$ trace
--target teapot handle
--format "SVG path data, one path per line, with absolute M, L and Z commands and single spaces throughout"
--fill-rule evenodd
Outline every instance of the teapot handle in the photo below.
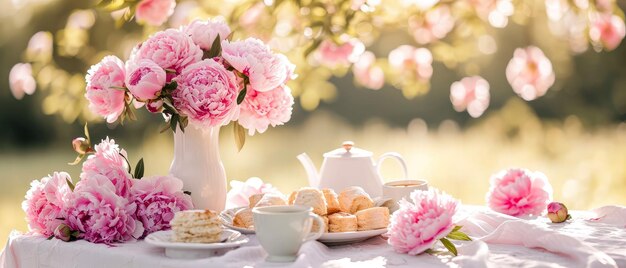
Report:
M 389 152 L 380 156 L 377 163 L 376 168 L 379 176 L 381 180 L 381 182 L 383 182 L 383 178 L 380 172 L 380 168 L 383 161 L 389 158 L 393 158 L 395 159 L 401 164 L 404 176 L 404 179 L 408 179 L 408 173 L 406 164 L 403 158 L 399 153 L 393 152 Z

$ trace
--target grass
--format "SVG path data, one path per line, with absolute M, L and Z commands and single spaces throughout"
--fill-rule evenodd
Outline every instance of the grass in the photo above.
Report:
M 626 123 L 592 130 L 585 129 L 577 118 L 571 116 L 562 122 L 541 122 L 523 103 L 511 102 L 500 111 L 492 113 L 474 125 L 462 130 L 453 121 L 445 121 L 437 126 L 427 126 L 422 119 L 415 119 L 405 128 L 391 128 L 384 122 L 374 120 L 360 127 L 353 127 L 348 123 L 329 114 L 318 112 L 305 123 L 273 129 L 262 135 L 250 136 L 242 152 L 237 152 L 230 128 L 223 129 L 220 148 L 229 179 L 242 180 L 256 175 L 287 193 L 307 184 L 306 174 L 294 156 L 306 151 L 319 167 L 323 153 L 336 148 L 345 140 L 354 140 L 357 146 L 374 152 L 376 156 L 388 151 L 396 151 L 404 156 L 409 167 L 409 178 L 426 178 L 431 185 L 449 193 L 467 204 L 484 204 L 484 198 L 489 186 L 489 175 L 507 167 L 522 167 L 545 172 L 554 189 L 554 199 L 566 203 L 570 209 L 588 209 L 609 204 L 626 204 Z M 67 170 L 76 181 L 79 173 L 78 167 L 70 167 L 65 164 L 74 157 L 70 149 L 65 146 L 25 152 L 0 152 L 0 168 L 7 176 L 0 183 L 0 240 L 5 240 L 12 229 L 27 230 L 20 204 L 32 178 L 39 178 L 56 170 Z M 120 144 L 126 148 L 133 164 L 143 155 L 146 165 L 146 175 L 166 174 L 172 157 L 173 146 L 170 136 L 156 134 L 147 136 L 143 145 Z M 399 165 L 391 162 L 383 164 L 382 172 L 387 182 L 400 176 Z

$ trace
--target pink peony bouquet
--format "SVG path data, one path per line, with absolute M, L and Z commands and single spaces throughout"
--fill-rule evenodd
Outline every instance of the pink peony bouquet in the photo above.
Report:
M 388 232 L 389 237 L 388 242 L 397 252 L 415 255 L 425 252 L 430 253 L 436 252 L 431 248 L 440 240 L 445 248 L 455 255 L 457 255 L 456 246 L 449 240 L 471 240 L 468 236 L 460 231 L 461 226 L 455 226 L 453 222 L 453 218 L 456 213 L 459 202 L 450 196 L 432 188 L 427 191 L 415 190 L 410 195 L 410 202 L 404 199 L 399 202 L 400 208 L 392 214 Z
M 552 187 L 543 173 L 539 172 L 535 172 L 525 169 L 514 169 L 516 168 L 501 171 L 491 177 L 491 183 L 489 192 L 487 194 L 487 205 L 496 212 L 518 217 L 523 216 L 533 215 L 537 216 L 542 214 L 552 198 Z
M 169 222 L 176 212 L 193 208 L 191 197 L 182 191 L 182 183 L 179 179 L 169 176 L 143 177 L 143 160 L 139 161 L 132 174 L 125 150 L 121 149 L 113 139 L 106 138 L 92 148 L 87 132 L 87 138 L 77 138 L 72 143 L 75 151 L 79 153 L 76 163 L 87 156 L 87 160 L 83 164 L 79 182 L 74 185 L 68 173 L 56 172 L 39 180 L 33 181 L 22 205 L 31 232 L 68 241 L 83 239 L 95 243 L 104 243 L 108 244 L 141 238 L 152 232 L 169 229 Z
M 281 125 L 290 120 L 294 99 L 286 83 L 295 78 L 294 70 L 295 66 L 282 54 L 273 52 L 268 45 L 258 39 L 250 38 L 235 41 L 231 40 L 232 33 L 228 25 L 219 20 L 197 20 L 179 29 L 168 29 L 154 34 L 134 48 L 129 59 L 125 62 L 114 56 L 107 56 L 99 63 L 91 67 L 86 77 L 87 82 L 86 93 L 90 110 L 106 119 L 109 123 L 134 117 L 133 108 L 145 105 L 146 109 L 153 113 L 163 113 L 169 122 L 168 126 L 175 132 L 178 126 L 182 131 L 190 123 L 195 127 L 201 129 L 225 125 L 234 121 L 242 133 L 246 128 L 251 136 L 256 132 L 263 133 L 271 126 Z
M 230 181 L 231 190 L 227 193 L 226 208 L 244 207 L 249 205 L 249 197 L 255 194 L 269 193 L 273 193 L 277 194 L 282 195 L 279 190 L 268 183 L 264 183 L 260 178 L 256 177 L 251 177 L 244 182 L 236 180 Z

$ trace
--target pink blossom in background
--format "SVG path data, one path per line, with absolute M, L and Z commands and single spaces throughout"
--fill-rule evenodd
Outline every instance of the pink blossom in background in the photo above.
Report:
M 168 29 L 168 30 L 157 32 L 150 37 L 135 50 L 133 52 L 129 61 L 144 59 L 150 59 L 165 70 L 170 69 L 174 71 L 178 74 L 186 67 L 191 64 L 198 62 L 202 60 L 203 52 L 186 33 L 180 31 L 175 29 Z M 176 75 L 168 74 L 168 82 Z
M 365 51 L 353 65 L 352 69 L 356 82 L 361 85 L 368 88 L 376 90 L 382 88 L 385 82 L 385 78 L 383 70 L 378 66 L 375 65 L 376 59 L 375 55 L 369 51 Z
M 170 227 L 169 223 L 176 212 L 191 209 L 193 208 L 191 197 L 182 191 L 183 183 L 177 178 L 170 176 L 156 176 L 152 177 L 145 177 L 135 182 L 132 186 L 130 200 L 137 205 L 136 218 L 141 221 L 145 230 L 143 236 L 157 231 L 169 229 Z
M 613 50 L 619 46 L 626 34 L 626 27 L 624 21 L 618 16 L 610 14 L 601 14 L 599 13 L 592 16 L 589 31 L 589 37 L 593 43 L 602 45 L 608 51 Z
M 222 43 L 222 57 L 235 69 L 249 78 L 250 86 L 256 90 L 262 92 L 270 91 L 278 87 L 289 79 L 288 75 L 291 64 L 285 56 L 281 54 L 274 54 L 267 45 L 260 40 L 255 38 L 248 38 L 242 41 L 237 41 L 231 42 L 225 39 Z
M 125 73 L 124 68 L 124 64 L 120 59 L 115 56 L 105 56 L 98 64 L 91 66 L 87 73 L 86 78 L 87 83 L 85 96 L 89 102 L 89 108 L 92 112 L 105 118 L 108 123 L 114 123 L 124 110 L 125 106 L 125 91 L 120 89 L 124 87 Z
M 415 40 L 420 44 L 427 44 L 445 37 L 453 28 L 455 24 L 455 20 L 450 11 L 450 8 L 446 5 L 441 5 L 428 11 L 422 16 L 416 16 L 410 19 L 409 20 L 409 27 Z
M 543 173 L 539 172 L 535 172 L 525 169 L 507 169 L 493 175 L 491 178 L 490 190 L 487 194 L 487 205 L 492 209 L 497 212 L 517 217 L 531 215 L 541 215 L 552 198 L 552 187 Z
M 391 67 L 397 71 L 403 73 L 415 73 L 417 80 L 430 80 L 433 72 L 432 63 L 433 60 L 431 52 L 425 48 L 417 48 L 407 45 L 402 45 L 391 51 L 388 56 L 388 60 Z
M 174 102 L 174 106 L 179 110 L 181 114 L 188 116 L 191 123 L 198 127 L 207 127 L 220 126 L 229 122 L 236 115 L 237 109 L 236 99 L 240 88 L 240 86 L 234 74 L 224 68 L 222 64 L 210 59 L 207 59 L 191 65 L 184 69 L 180 75 L 175 79 L 178 84 L 177 89 L 173 91 L 172 96 Z
M 36 82 L 32 74 L 32 66 L 28 63 L 18 63 L 12 67 L 9 74 L 9 83 L 11 92 L 15 98 L 19 100 L 22 99 L 25 94 L 31 95 L 35 92 L 36 88 Z
M 274 127 L 278 125 L 282 125 L 290 120 L 292 112 L 292 107 L 294 103 L 294 99 L 291 93 L 291 89 L 286 86 L 282 86 L 273 90 L 265 92 L 259 92 L 251 88 L 248 89 L 247 94 L 240 106 L 240 111 L 238 121 L 244 128 L 248 129 L 248 133 L 252 136 L 255 132 L 264 133 L 270 125 Z
M 508 24 L 508 20 L 510 16 L 514 14 L 515 8 L 511 0 L 467 0 L 471 7 L 473 7 L 475 11 L 483 20 L 488 21 L 491 26 L 498 28 L 504 28 Z
M 219 35 L 221 40 L 225 40 L 231 33 L 231 29 L 229 27 L 222 19 L 206 20 L 201 20 L 197 19 L 192 22 L 187 26 L 183 28 L 183 31 L 189 35 L 192 39 L 194 43 L 204 50 L 210 50 L 215 38 Z
M 268 193 L 273 193 L 280 194 L 279 190 L 268 183 L 264 183 L 260 178 L 256 177 L 251 177 L 244 182 L 235 180 L 231 180 L 230 183 L 231 188 L 227 194 L 226 208 L 246 207 L 249 206 L 249 197 L 255 194 Z
M 142 223 L 134 218 L 137 206 L 134 202 L 130 202 L 125 198 L 120 196 L 115 193 L 115 187 L 108 178 L 98 175 L 86 180 L 80 180 L 77 184 L 75 190 L 70 195 L 67 205 L 66 213 L 67 217 L 67 223 L 72 230 L 76 230 L 80 232 L 79 238 L 83 238 L 89 242 L 111 244 L 111 243 L 128 241 L 139 238 L 143 234 L 144 230 Z
M 157 98 L 166 83 L 166 73 L 164 69 L 149 59 L 142 59 L 134 61 L 128 61 L 126 64 L 126 86 L 135 98 L 140 101 L 145 101 Z
M 163 24 L 173 13 L 176 6 L 176 0 L 141 0 L 137 5 L 135 14 L 137 22 L 147 24 L 153 26 L 159 26 Z
M 555 75 L 550 61 L 538 47 L 532 46 L 525 48 L 516 48 L 513 58 L 509 62 L 506 69 L 506 76 L 509 83 L 515 92 L 526 101 L 530 101 L 535 99 L 544 95 L 547 91 L 554 83 L 555 79 Z
M 242 28 L 247 29 L 253 28 L 261 18 L 264 12 L 267 7 L 263 2 L 258 2 L 244 12 L 242 16 L 239 17 L 239 24 Z
M 52 58 L 53 42 L 53 37 L 51 33 L 46 31 L 41 31 L 34 34 L 29 41 L 26 51 L 27 54 L 34 58 L 40 57 L 46 60 Z
M 393 247 L 396 252 L 417 255 L 431 248 L 440 239 L 448 235 L 454 227 L 452 219 L 456 212 L 457 208 L 459 202 L 450 196 L 431 187 L 428 191 L 415 190 L 410 195 L 410 200 L 403 199 L 399 202 L 400 208 L 392 214 L 390 223 L 387 234 L 389 236 L 388 243 Z
M 451 86 L 450 91 L 450 98 L 455 110 L 460 112 L 467 110 L 468 114 L 474 118 L 479 118 L 488 107 L 490 99 L 489 84 L 486 80 L 479 76 L 474 76 L 470 77 L 466 77 L 459 81 L 454 82 Z
M 65 218 L 64 210 L 66 201 L 71 190 L 67 184 L 66 180 L 73 181 L 67 172 L 54 172 L 53 174 L 38 180 L 31 181 L 31 187 L 26 194 L 25 199 L 22 203 L 22 208 L 26 214 L 26 219 L 30 231 L 47 236 L 51 236 L 58 225 L 65 222 L 61 218 Z
M 344 43 L 339 45 L 332 41 L 327 39 L 322 42 L 317 50 L 317 60 L 321 63 L 328 66 L 344 65 L 348 65 L 356 61 L 361 54 L 365 51 L 365 47 L 363 43 L 357 39 L 353 38 Z
M 107 137 L 98 144 L 94 146 L 95 153 L 89 156 L 83 164 L 82 171 L 80 175 L 81 180 L 88 180 L 97 177 L 103 176 L 109 180 L 115 188 L 114 193 L 125 198 L 129 196 L 132 183 L 132 177 L 128 170 L 128 164 L 126 161 L 126 152 L 117 145 L 114 140 Z

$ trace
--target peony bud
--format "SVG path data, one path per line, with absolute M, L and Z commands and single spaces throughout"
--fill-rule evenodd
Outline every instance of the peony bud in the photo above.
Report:
M 78 153 L 82 155 L 82 154 L 86 154 L 90 149 L 90 145 L 86 138 L 80 137 L 78 137 L 80 138 L 75 138 L 72 142 L 73 149 Z
M 72 231 L 70 227 L 64 223 L 60 223 L 54 231 L 54 237 L 61 240 L 66 242 L 70 241 L 72 235 Z
M 147 110 L 152 113 L 158 113 L 163 111 L 163 100 L 159 99 L 155 100 L 151 100 L 147 102 L 146 107 Z
M 565 221 L 571 218 L 572 217 L 568 214 L 568 210 L 567 208 L 564 204 L 557 202 L 552 202 L 547 206 L 548 213 L 547 215 L 550 220 L 554 223 L 560 223 Z

